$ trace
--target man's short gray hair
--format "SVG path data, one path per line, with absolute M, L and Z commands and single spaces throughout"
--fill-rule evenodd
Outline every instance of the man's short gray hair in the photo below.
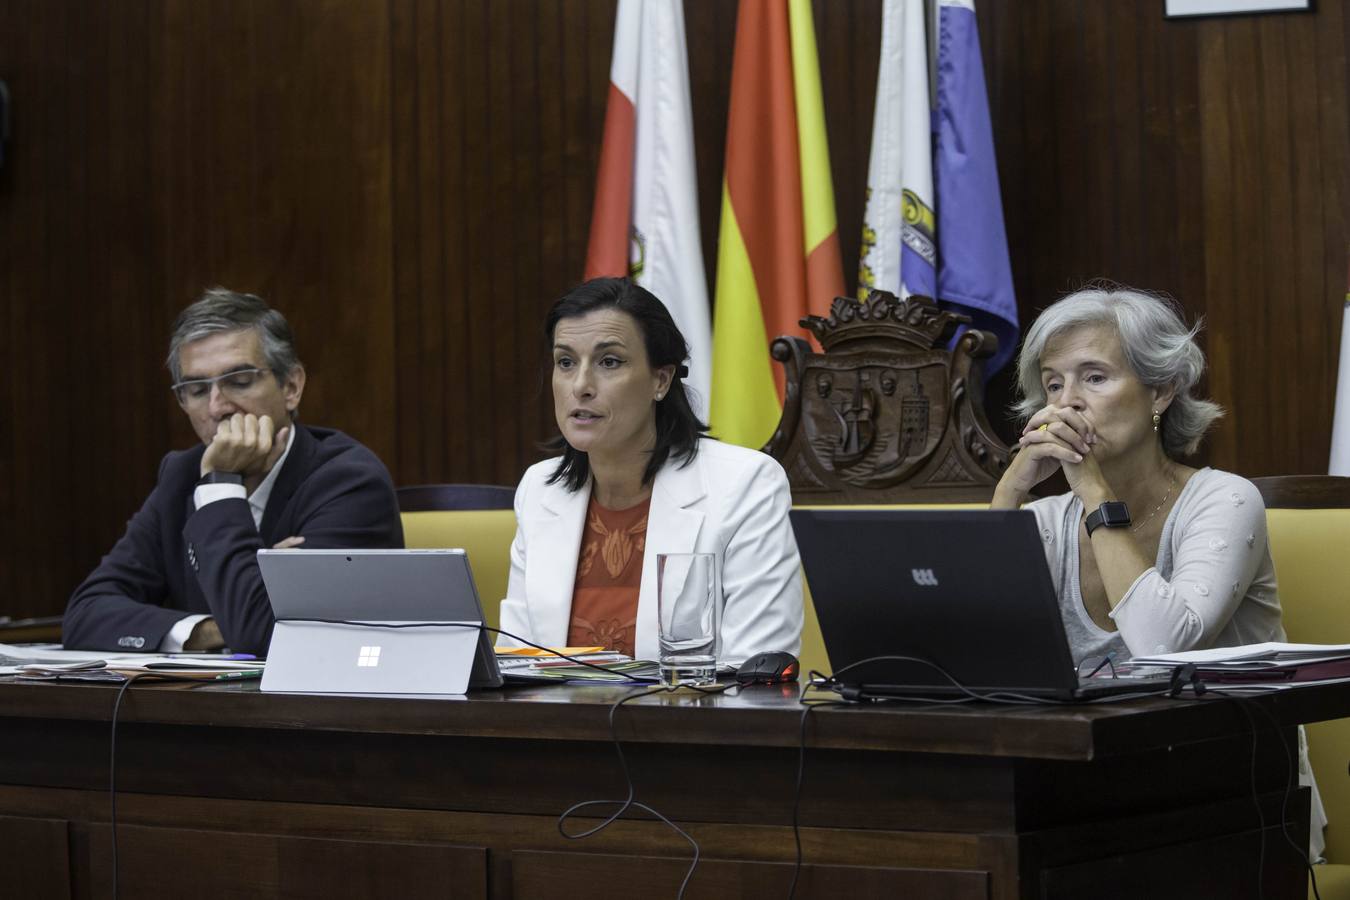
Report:
M 1107 325 L 1115 329 L 1126 361 L 1140 382 L 1150 388 L 1174 387 L 1175 399 L 1163 414 L 1160 429 L 1163 452 L 1173 460 L 1195 452 L 1206 432 L 1224 412 L 1218 404 L 1196 397 L 1192 392 L 1205 369 L 1204 355 L 1194 340 L 1202 321 L 1187 329 L 1178 305 L 1171 298 L 1109 282 L 1096 282 L 1055 302 L 1038 317 L 1027 334 L 1019 355 L 1017 369 L 1019 401 L 1014 408 L 1023 422 L 1048 402 L 1039 367 L 1047 345 L 1052 338 L 1082 326 Z
M 236 292 L 220 287 L 205 290 L 200 298 L 180 313 L 174 324 L 167 361 L 174 383 L 182 380 L 180 353 L 183 346 L 214 334 L 252 328 L 257 331 L 267 367 L 280 379 L 284 379 L 300 363 L 295 350 L 291 329 L 284 316 L 256 295 Z

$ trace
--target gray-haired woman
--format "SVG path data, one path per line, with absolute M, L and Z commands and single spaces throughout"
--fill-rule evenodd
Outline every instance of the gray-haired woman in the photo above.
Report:
M 1184 464 L 1222 409 L 1192 393 L 1204 369 L 1204 356 L 1193 339 L 1200 325 L 1188 329 L 1174 304 L 1166 298 L 1114 284 L 1098 284 L 1052 303 L 1028 331 L 1018 361 L 1019 411 L 1026 419 L 1018 450 L 1000 482 L 991 505 L 996 509 L 1018 509 L 1036 485 L 1062 469 L 1071 492 L 1031 502 L 1049 562 L 1075 662 L 1285 640 L 1274 568 L 1268 546 L 1264 505 L 1255 486 L 1240 476 L 1209 468 L 1197 469 Z M 1315 787 L 1311 841 L 1314 858 L 1320 853 L 1323 816 Z M 1303 783 L 1312 784 L 1304 751 L 1300 767 Z
M 1186 466 L 1180 458 L 1194 451 L 1221 409 L 1192 395 L 1204 366 L 1203 355 L 1174 305 L 1164 298 L 1110 284 L 1079 291 L 1051 305 L 1029 330 L 1019 358 L 1020 411 L 1027 418 L 1018 451 L 996 490 L 993 508 L 1017 508 L 1027 499 L 1032 487 L 1062 469 L 1072 492 L 1033 502 L 1076 662 L 1107 656 L 1119 661 L 1135 656 L 1284 639 L 1262 500 L 1251 482 L 1230 473 Z

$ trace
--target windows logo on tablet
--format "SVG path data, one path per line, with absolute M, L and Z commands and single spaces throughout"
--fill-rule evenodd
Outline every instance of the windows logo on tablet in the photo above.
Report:
M 375 667 L 379 665 L 379 661 L 381 649 L 381 646 L 362 646 L 360 649 L 357 663 L 359 667 Z

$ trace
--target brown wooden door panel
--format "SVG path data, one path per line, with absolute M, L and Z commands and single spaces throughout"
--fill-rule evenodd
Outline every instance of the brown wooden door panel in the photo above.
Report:
M 1275 826 L 1265 828 L 1263 877 L 1264 891 L 1257 890 L 1261 851 L 1258 830 L 1185 844 L 1167 846 L 1046 870 L 1042 877 L 1042 900 L 1078 900 L 1085 897 L 1148 898 L 1152 900 L 1182 900 L 1199 897 L 1221 897 L 1230 900 L 1281 900 L 1303 900 L 1304 881 L 1299 874 L 1303 864 Z M 1306 833 L 1292 834 L 1300 846 L 1308 846 Z
M 118 825 L 120 895 L 125 898 L 183 895 L 205 900 L 246 897 L 327 900 L 345 897 L 397 897 L 401 900 L 476 900 L 487 897 L 487 849 L 424 843 L 339 840 L 177 828 Z M 99 898 L 111 896 L 111 835 L 107 825 L 90 828 L 88 897 Z
M 0 886 L 0 894 L 32 900 L 69 900 L 71 882 L 69 868 L 69 826 L 66 820 L 56 819 L 0 816 Z
M 554 895 L 584 895 L 589 900 L 630 900 L 634 897 L 674 897 L 691 861 L 672 857 L 626 856 L 587 853 L 517 852 L 511 854 L 512 896 L 520 898 Z M 921 897 L 930 900 L 989 900 L 989 874 L 979 871 L 916 869 L 862 866 L 827 866 L 805 865 L 794 896 L 801 899 L 847 897 Z M 786 896 L 792 877 L 792 864 L 735 860 L 701 859 L 685 896 L 691 900 L 702 898 L 729 900 Z

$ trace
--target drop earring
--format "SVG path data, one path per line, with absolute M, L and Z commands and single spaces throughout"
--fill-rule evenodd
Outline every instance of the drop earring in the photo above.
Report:
M 1156 410 L 1154 410 L 1152 416 L 1152 426 L 1154 432 L 1158 432 L 1162 415 Z

